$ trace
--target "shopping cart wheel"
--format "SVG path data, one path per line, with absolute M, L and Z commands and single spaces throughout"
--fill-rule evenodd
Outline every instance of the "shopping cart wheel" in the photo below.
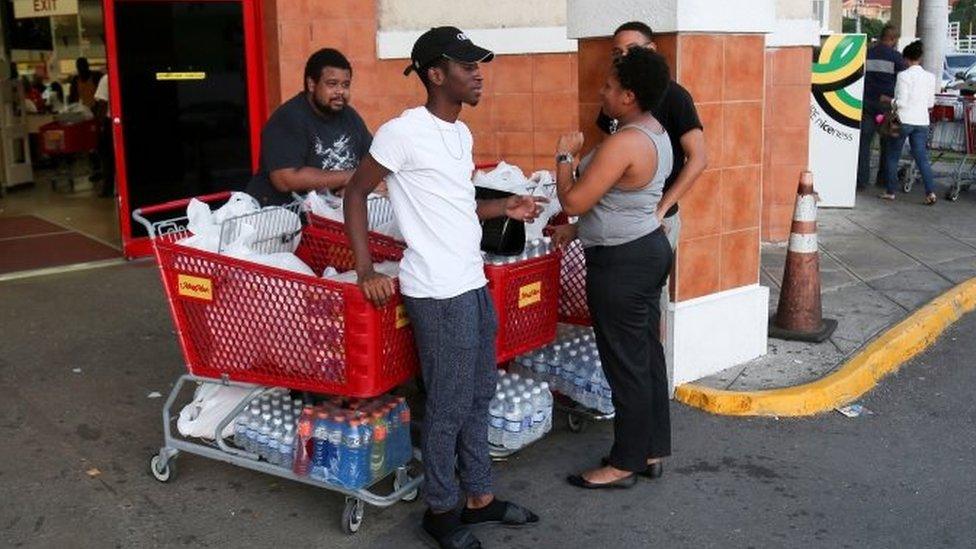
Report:
M 586 419 L 572 413 L 567 413 L 567 422 L 569 430 L 574 433 L 581 433 L 586 427 L 587 423 Z
M 157 481 L 165 483 L 169 481 L 176 473 L 175 461 L 171 459 L 167 461 L 165 465 L 161 467 L 160 464 L 161 460 L 160 456 L 157 454 L 152 456 L 149 466 L 150 472 Z
M 342 531 L 348 535 L 355 534 L 360 528 L 363 522 L 365 505 L 363 501 L 357 498 L 351 497 L 346 497 L 345 506 L 342 515 Z
M 946 196 L 947 199 L 954 202 L 958 200 L 961 190 L 961 185 L 957 184 L 954 184 L 947 193 Z
M 394 492 L 399 491 L 401 487 L 408 483 L 412 480 L 409 473 L 405 467 L 399 467 L 394 475 L 393 488 Z M 401 497 L 401 500 L 405 502 L 411 502 L 417 499 L 418 495 L 418 489 L 414 489 Z
M 916 180 L 921 176 L 913 164 L 912 166 L 903 168 L 899 170 L 899 180 L 902 184 L 902 189 L 904 193 L 910 193 Z

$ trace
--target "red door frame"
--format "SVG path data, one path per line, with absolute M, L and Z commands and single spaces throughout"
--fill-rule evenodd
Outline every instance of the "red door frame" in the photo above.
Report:
M 132 237 L 133 222 L 131 217 L 123 137 L 124 114 L 123 99 L 120 95 L 120 81 L 118 71 L 118 46 L 116 40 L 115 4 L 126 2 L 185 2 L 194 1 L 233 2 L 242 4 L 249 119 L 252 171 L 257 169 L 260 150 L 260 133 L 267 116 L 265 84 L 264 48 L 262 26 L 261 0 L 102 0 L 110 95 L 110 111 L 112 115 L 113 146 L 116 169 L 117 205 L 124 255 L 130 259 L 152 254 L 151 245 L 147 237 Z

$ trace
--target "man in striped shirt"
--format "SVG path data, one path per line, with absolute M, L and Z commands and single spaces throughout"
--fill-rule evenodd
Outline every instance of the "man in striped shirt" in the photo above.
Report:
M 878 128 L 876 115 L 889 111 L 895 87 L 897 73 L 905 69 L 906 65 L 902 55 L 895 49 L 899 38 L 899 30 L 891 25 L 885 25 L 877 42 L 868 49 L 865 70 L 863 105 L 860 133 L 860 144 L 857 177 L 857 189 L 863 189 L 869 185 L 870 171 L 871 145 Z M 885 153 L 886 149 L 885 138 L 880 140 L 880 157 L 876 185 L 885 187 Z

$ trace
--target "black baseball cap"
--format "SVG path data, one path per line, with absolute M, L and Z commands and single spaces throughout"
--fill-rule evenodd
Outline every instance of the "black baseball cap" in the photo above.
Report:
M 418 71 L 440 58 L 445 57 L 452 60 L 468 63 L 479 62 L 490 62 L 494 56 L 493 52 L 475 45 L 464 32 L 455 27 L 446 26 L 431 28 L 418 38 L 413 47 L 411 55 L 411 64 L 405 68 L 404 75 L 408 75 L 412 71 Z

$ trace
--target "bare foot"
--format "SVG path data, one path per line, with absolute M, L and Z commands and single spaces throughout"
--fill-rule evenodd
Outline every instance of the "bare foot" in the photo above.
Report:
M 630 476 L 633 472 L 621 470 L 609 465 L 584 472 L 581 476 L 587 481 L 592 483 L 601 484 L 615 481 Z

